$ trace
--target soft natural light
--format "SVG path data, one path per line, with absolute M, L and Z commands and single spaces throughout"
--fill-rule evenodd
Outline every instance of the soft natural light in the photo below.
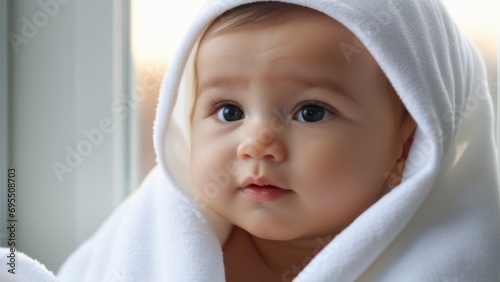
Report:
M 132 26 L 131 30 L 132 34 L 132 50 L 134 61 L 138 61 L 142 64 L 158 64 L 166 65 L 171 59 L 176 48 L 189 25 L 205 1 L 206 0 L 174 1 L 142 0 L 131 0 L 131 6 Z
M 131 0 L 132 18 L 132 36 L 133 42 L 132 47 L 134 59 L 144 63 L 169 62 L 176 48 L 189 25 L 205 1 L 206 0 L 175 1 L 141 0 Z M 461 28 L 476 42 L 484 55 L 496 57 L 498 52 L 497 43 L 500 27 L 500 0 L 477 0 L 473 1 L 453 0 L 442 0 L 458 23 Z
M 442 0 L 442 1 L 455 19 L 462 30 L 476 43 L 483 54 L 488 57 L 493 57 L 497 58 L 498 54 L 498 43 L 500 28 L 500 1 L 496 0 L 477 0 L 473 1 L 449 0 Z

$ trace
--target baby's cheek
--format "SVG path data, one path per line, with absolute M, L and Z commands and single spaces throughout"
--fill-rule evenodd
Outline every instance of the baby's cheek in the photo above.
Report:
M 191 174 L 192 182 L 196 191 L 199 195 L 205 195 L 205 197 L 211 194 L 209 184 L 209 169 L 214 166 L 213 161 L 213 157 L 209 151 L 203 150 L 203 146 L 198 145 L 192 145 L 191 156 Z
M 385 180 L 384 173 L 391 168 L 390 161 L 392 155 L 389 149 L 387 144 L 380 144 L 378 148 L 373 148 L 373 150 L 365 149 L 365 151 L 359 154 L 358 158 L 361 160 L 359 165 L 361 170 L 365 175 L 365 179 L 379 184 Z
M 311 150 L 305 150 L 302 157 L 305 161 L 298 164 L 302 167 L 297 171 L 302 171 L 301 176 L 301 184 L 307 187 L 312 196 L 322 199 L 327 199 L 340 200 L 344 202 L 348 199 L 371 197 L 376 191 L 372 193 L 368 191 L 380 186 L 377 175 L 381 173 L 363 151 L 362 149 L 354 146 L 350 147 L 347 143 L 343 146 L 337 146 L 321 147 L 312 145 Z
M 198 198 L 201 199 L 210 207 L 214 201 L 216 202 L 223 198 L 225 193 L 233 183 L 231 175 L 227 164 L 230 163 L 230 157 L 225 151 L 221 142 L 211 142 L 209 139 L 205 138 L 203 143 L 192 147 L 191 168 L 191 176 Z
M 192 158 L 191 161 L 191 165 L 190 169 L 192 182 L 194 186 L 194 188 L 199 190 L 199 188 L 203 185 L 201 185 L 204 181 L 203 177 L 204 173 L 204 166 L 200 160 L 199 159 L 201 158 Z
M 345 182 L 344 179 L 350 179 L 355 176 L 359 167 L 357 166 L 358 160 L 352 151 L 333 147 L 331 148 L 326 148 L 323 150 L 315 150 L 314 153 L 309 156 L 311 166 L 318 175 L 318 180 L 324 179 L 329 182 L 333 181 L 337 183 Z
M 194 158 L 191 167 L 191 175 L 194 188 L 194 201 L 196 205 L 202 209 L 207 208 L 213 212 L 226 219 L 229 219 L 228 214 L 232 213 L 229 209 L 233 206 L 228 202 L 227 191 L 231 184 L 228 180 L 227 182 L 225 172 L 221 170 L 217 163 L 214 163 L 213 152 L 209 151 L 199 152 L 198 156 Z

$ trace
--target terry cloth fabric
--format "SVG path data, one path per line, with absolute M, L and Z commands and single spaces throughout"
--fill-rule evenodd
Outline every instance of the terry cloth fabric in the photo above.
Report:
M 441 3 L 436 0 L 402 1 L 398 0 L 290 0 L 285 2 L 305 6 L 322 12 L 343 24 L 355 34 L 380 65 L 418 126 L 401 183 L 362 214 L 329 243 L 302 271 L 294 281 L 500 281 L 500 238 L 499 187 L 497 153 L 493 132 L 493 111 L 482 62 L 474 48 L 460 32 Z M 189 126 L 183 113 L 189 112 L 193 97 L 189 90 L 190 58 L 200 36 L 210 22 L 227 10 L 252 1 L 236 0 L 217 0 L 208 2 L 189 30 L 163 81 L 155 125 L 154 141 L 158 165 L 135 194 L 128 199 L 99 230 L 67 260 L 58 275 L 64 281 L 225 281 L 221 247 L 232 227 L 213 215 L 201 213 L 189 190 Z M 349 50 L 360 51 L 353 38 Z
M 0 263 L 1 267 L 0 276 L 0 281 L 4 282 L 24 282 L 28 281 L 51 282 L 58 281 L 57 277 L 37 260 L 33 259 L 21 252 L 17 251 L 12 254 L 10 248 L 0 248 Z

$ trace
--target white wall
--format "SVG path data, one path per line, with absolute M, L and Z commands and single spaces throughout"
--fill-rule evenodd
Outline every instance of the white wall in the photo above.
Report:
M 10 165 L 17 169 L 17 212 L 18 226 L 16 236 L 18 249 L 41 261 L 51 270 L 56 271 L 65 258 L 84 240 L 89 237 L 125 196 L 128 183 L 126 173 L 128 165 L 125 152 L 127 143 L 125 130 L 128 120 L 127 103 L 122 101 L 126 97 L 127 57 L 128 13 L 126 0 L 103 1 L 95 0 L 19 0 L 10 2 L 10 38 L 18 37 L 10 47 L 10 150 L 11 158 Z M 73 149 L 78 155 L 68 156 Z M 85 136 L 84 131 L 91 132 Z

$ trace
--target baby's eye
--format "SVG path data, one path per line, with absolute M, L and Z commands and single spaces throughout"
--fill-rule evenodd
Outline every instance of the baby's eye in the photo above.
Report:
M 217 118 L 222 121 L 229 122 L 240 120 L 244 118 L 244 114 L 242 110 L 237 106 L 233 105 L 223 105 L 217 112 Z
M 302 122 L 306 122 L 311 123 L 320 121 L 325 119 L 332 115 L 332 112 L 324 108 L 324 107 L 312 104 L 302 106 L 296 114 L 294 118 L 299 121 Z

